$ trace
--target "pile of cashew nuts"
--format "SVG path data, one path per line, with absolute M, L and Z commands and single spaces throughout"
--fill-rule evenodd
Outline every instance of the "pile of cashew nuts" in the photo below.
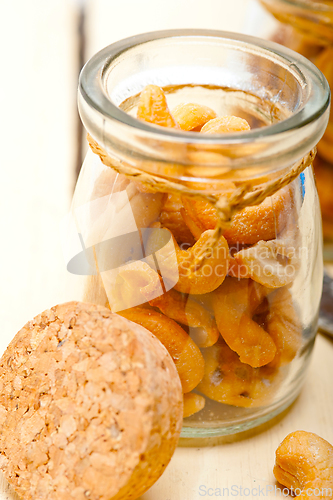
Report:
M 128 303 L 141 303 L 134 307 L 125 307 L 117 313 L 150 330 L 165 346 L 175 362 L 182 384 L 184 395 L 184 418 L 204 409 L 206 397 L 221 403 L 242 407 L 264 406 L 269 403 L 281 378 L 280 368 L 292 361 L 301 347 L 302 330 L 289 288 L 295 278 L 299 263 L 294 253 L 297 242 L 297 218 L 292 187 L 287 186 L 257 206 L 245 208 L 234 217 L 215 247 L 206 255 L 203 267 L 192 269 L 196 254 L 215 228 L 217 221 L 216 209 L 208 201 L 192 199 L 176 194 L 155 193 L 132 180 L 132 184 L 141 196 L 147 196 L 147 211 L 151 217 L 144 216 L 146 227 L 140 221 L 141 227 L 162 228 L 169 232 L 174 245 L 178 267 L 178 281 L 172 289 L 165 291 L 161 275 L 144 261 L 136 261 L 119 272 L 124 299 L 141 295 L 142 300 Z M 207 134 L 247 131 L 250 127 L 246 120 L 232 116 L 217 117 L 215 112 L 207 106 L 189 103 L 179 105 L 170 113 L 163 89 L 150 84 L 141 92 L 136 117 L 156 125 Z M 233 181 L 225 180 L 225 197 L 235 189 Z M 134 216 L 138 213 L 133 196 L 131 203 Z M 147 245 L 154 246 L 154 230 Z M 158 289 L 162 290 L 160 294 L 152 293 Z

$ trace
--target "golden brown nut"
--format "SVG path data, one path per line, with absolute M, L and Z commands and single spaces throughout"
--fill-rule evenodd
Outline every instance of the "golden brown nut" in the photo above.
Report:
M 194 393 L 190 393 L 184 394 L 184 409 L 183 414 L 184 418 L 188 417 L 200 411 L 204 408 L 205 404 L 205 398 L 202 396 L 198 394 Z
M 189 296 L 180 293 L 173 289 L 148 301 L 151 306 L 159 308 L 162 313 L 181 324 L 191 327 L 191 337 L 199 347 L 209 347 L 216 343 L 220 335 L 214 318 L 206 308 Z
M 284 191 L 266 199 L 260 205 L 246 208 L 234 215 L 228 228 L 224 231 L 224 235 L 229 245 L 241 243 L 242 244 L 254 244 L 262 240 L 270 240 L 274 238 L 282 231 L 286 224 L 289 213 L 289 207 L 291 203 L 289 193 Z M 213 205 L 208 202 L 199 200 L 191 200 L 185 197 L 181 197 L 185 209 L 196 225 L 200 234 L 204 231 L 210 229 L 214 229 L 218 221 L 217 212 Z M 196 239 L 198 234 L 194 234 L 191 227 L 190 228 Z
M 187 250 L 182 250 L 174 239 L 176 258 L 177 256 L 179 279 L 174 289 L 183 293 L 200 294 L 205 294 L 214 290 L 223 282 L 228 271 L 229 261 L 229 250 L 227 242 L 223 236 L 220 237 L 215 247 L 208 250 L 205 255 L 203 265 L 198 269 L 193 269 L 196 259 L 201 250 L 212 235 L 212 231 L 205 231 L 194 245 Z
M 217 325 L 222 336 L 230 348 L 238 354 L 242 363 L 246 363 L 253 367 L 258 367 L 266 365 L 274 359 L 276 352 L 276 346 L 273 340 L 266 330 L 255 322 L 252 318 L 258 306 L 268 294 L 268 290 L 249 279 L 236 280 L 235 278 L 227 277 L 224 282 L 217 290 L 213 292 L 213 305 Z
M 297 253 L 297 249 L 294 244 L 289 245 L 288 241 L 281 239 L 275 239 L 268 241 L 260 241 L 251 247 L 242 250 L 234 254 L 234 258 L 240 271 L 262 285 L 269 288 L 280 288 L 293 282 L 299 269 L 300 263 Z
M 245 131 L 250 131 L 250 126 L 246 120 L 238 117 L 232 116 L 224 116 L 218 117 L 210 120 L 202 127 L 201 132 L 202 133 L 210 134 L 231 133 Z
M 142 326 L 154 334 L 166 348 L 173 359 L 179 375 L 184 393 L 189 392 L 195 388 L 202 379 L 204 371 L 204 361 L 201 353 L 198 347 L 184 330 L 173 320 L 161 313 L 154 310 L 148 310 L 142 307 L 135 307 L 122 311 L 118 314 Z
M 268 404 L 274 394 L 274 385 L 280 381 L 276 376 L 276 372 L 265 367 L 259 368 L 254 368 L 241 362 L 237 354 L 229 348 L 227 344 L 221 339 L 214 345 L 204 350 L 205 369 L 205 373 L 203 378 L 197 389 L 206 396 L 221 403 L 241 407 L 255 407 Z
M 163 346 L 150 332 L 112 313 L 104 307 L 84 303 L 70 302 L 47 310 L 26 324 L 15 337 L 3 355 L 0 365 L 0 416 L 1 424 L 0 447 L 0 466 L 5 476 L 19 494 L 27 500 L 72 499 L 112 500 L 135 499 L 146 491 L 161 475 L 173 453 L 180 434 L 183 410 L 181 385 L 173 361 Z
M 302 326 L 294 306 L 292 296 L 290 292 L 287 288 L 281 288 L 268 295 L 268 313 L 265 319 L 265 327 L 277 347 L 277 351 L 274 360 L 268 365 L 276 367 L 282 366 L 291 362 L 296 355 L 302 344 Z
M 168 107 L 164 91 L 159 87 L 155 85 L 148 85 L 141 91 L 137 112 L 137 117 L 142 120 L 157 125 L 170 128 L 179 128 L 179 127 L 171 113 Z
M 317 498 L 326 500 L 332 498 L 333 484 L 333 446 L 324 439 L 313 433 L 302 431 L 297 431 L 288 435 L 279 446 L 276 452 L 276 462 L 274 468 L 275 479 L 292 491 L 303 500 L 313 499 Z
M 200 130 L 203 125 L 210 120 L 217 117 L 216 113 L 212 109 L 207 106 L 202 105 L 194 103 L 187 103 L 183 104 L 179 104 L 174 110 L 173 108 L 172 114 L 182 130 L 189 131 L 196 129 L 196 130 Z
M 188 243 L 191 247 L 194 243 L 194 239 L 189 229 L 183 219 L 181 212 L 183 205 L 179 195 L 169 194 L 166 199 L 162 208 L 160 216 L 160 221 L 162 226 L 170 230 L 178 243 Z

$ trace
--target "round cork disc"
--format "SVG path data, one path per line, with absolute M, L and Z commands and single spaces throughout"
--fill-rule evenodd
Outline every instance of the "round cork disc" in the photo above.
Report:
M 134 499 L 143 494 L 160 476 L 168 463 L 177 445 L 182 423 L 182 389 L 174 363 L 163 345 L 148 331 L 100 306 L 75 302 L 71 302 L 56 306 L 42 313 L 26 324 L 17 334 L 6 350 L 0 362 L 0 467 L 16 491 L 25 499 L 69 500 Z

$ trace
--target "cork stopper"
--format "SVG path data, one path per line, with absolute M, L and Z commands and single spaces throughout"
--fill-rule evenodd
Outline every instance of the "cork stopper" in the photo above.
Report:
M 26 499 L 65 499 L 90 500 L 133 499 L 139 497 L 159 478 L 170 460 L 178 441 L 182 423 L 182 389 L 174 363 L 163 345 L 148 331 L 101 306 L 75 302 L 69 302 L 46 310 L 24 326 L 9 345 L 0 362 L 0 468 L 17 493 Z

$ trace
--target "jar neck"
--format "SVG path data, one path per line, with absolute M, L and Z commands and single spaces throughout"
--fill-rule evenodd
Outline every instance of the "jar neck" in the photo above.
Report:
M 167 178 L 200 184 L 204 182 L 259 178 L 283 171 L 307 154 L 317 143 L 322 136 L 328 120 L 329 90 L 326 81 L 314 65 L 300 56 L 276 44 L 251 37 L 219 32 L 186 30 L 148 34 L 121 41 L 106 48 L 89 61 L 81 73 L 79 89 L 79 109 L 82 120 L 89 133 L 115 162 L 124 162 L 133 167 Z M 121 103 L 135 95 L 146 85 L 158 80 L 160 85 L 167 84 L 180 85 L 189 84 L 188 102 L 196 102 L 194 92 L 197 86 L 212 85 L 243 95 L 255 96 L 257 100 L 253 106 L 257 113 L 266 114 L 272 124 L 241 133 L 208 135 L 177 131 L 148 124 L 138 120 L 120 108 Z M 244 112 L 249 103 L 245 98 L 235 98 L 238 113 Z M 281 121 L 275 119 L 272 109 L 281 109 L 287 118 Z

